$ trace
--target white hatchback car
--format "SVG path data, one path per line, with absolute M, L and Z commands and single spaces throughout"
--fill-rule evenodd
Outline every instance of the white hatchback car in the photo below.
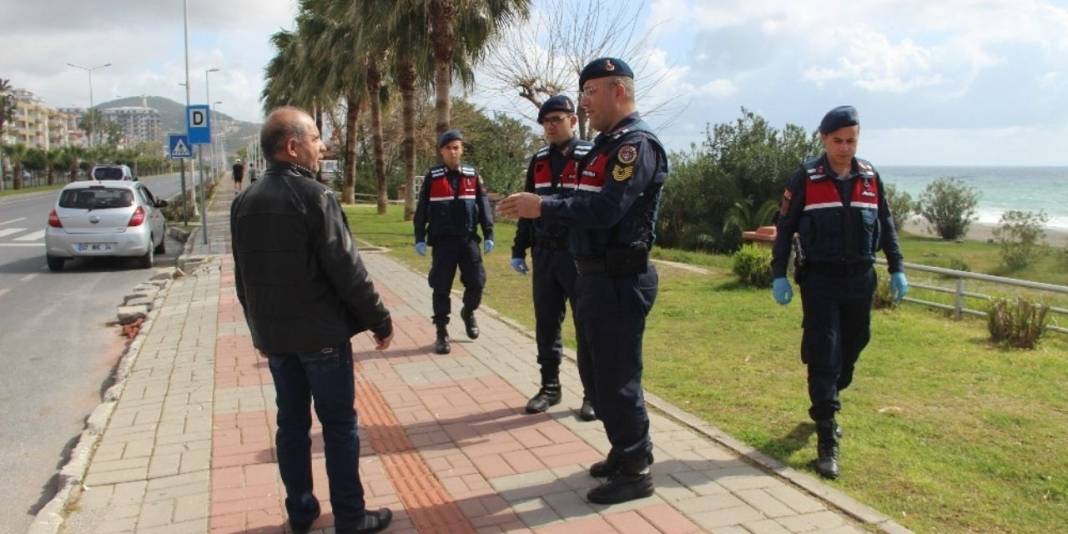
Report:
M 62 189 L 56 205 L 49 213 L 45 239 L 47 265 L 53 271 L 61 271 L 66 260 L 77 257 L 110 256 L 136 257 L 141 268 L 151 268 L 154 263 L 154 255 L 165 253 L 166 220 L 160 208 L 167 206 L 166 200 L 156 199 L 144 185 L 138 182 L 114 180 L 73 182 Z

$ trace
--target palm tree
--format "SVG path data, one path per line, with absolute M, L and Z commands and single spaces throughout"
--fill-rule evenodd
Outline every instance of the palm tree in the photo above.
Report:
M 61 147 L 53 148 L 45 152 L 45 158 L 47 166 L 47 185 L 51 186 L 55 184 L 55 171 L 59 171 L 61 172 L 67 169 L 66 161 L 64 157 L 65 150 Z
M 0 140 L 2 140 L 4 128 L 7 122 L 13 120 L 16 106 L 14 98 L 9 95 L 11 89 L 10 80 L 0 78 Z M 3 178 L 5 166 L 4 165 L 4 151 L 0 149 L 0 191 L 2 191 L 4 186 L 4 182 Z
M 28 147 L 20 142 L 15 144 L 6 146 L 5 151 L 14 171 L 12 183 L 12 188 L 16 190 L 21 189 L 23 185 L 23 163 L 27 158 L 29 151 Z
M 450 118 L 450 93 L 452 77 L 452 70 L 457 52 L 474 62 L 482 57 L 486 45 L 496 33 L 517 18 L 525 18 L 529 12 L 530 0 L 407 0 L 424 6 L 429 26 L 429 33 L 434 61 L 434 72 L 436 131 L 440 134 L 449 128 Z M 406 1 L 398 1 L 398 9 L 404 9 L 400 6 Z

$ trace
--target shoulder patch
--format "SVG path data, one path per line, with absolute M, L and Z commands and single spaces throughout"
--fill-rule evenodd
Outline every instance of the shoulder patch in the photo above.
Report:
M 617 153 L 617 158 L 620 163 L 626 165 L 631 165 L 636 161 L 638 153 L 637 145 L 633 144 L 627 144 L 620 147 Z
M 633 165 L 621 165 L 623 164 L 614 166 L 612 173 L 613 179 L 617 181 L 621 182 L 625 181 L 629 179 L 633 176 L 634 169 Z

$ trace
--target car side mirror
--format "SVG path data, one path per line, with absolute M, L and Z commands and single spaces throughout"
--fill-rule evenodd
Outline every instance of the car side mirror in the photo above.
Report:
M 154 205 L 158 208 L 163 208 L 168 206 L 168 202 L 166 200 L 158 199 L 157 199 Z

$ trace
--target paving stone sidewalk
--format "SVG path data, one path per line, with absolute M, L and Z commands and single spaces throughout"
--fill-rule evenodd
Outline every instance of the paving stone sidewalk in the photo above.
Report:
M 433 355 L 430 292 L 423 277 L 382 253 L 366 252 L 362 255 L 394 320 L 396 337 L 389 351 L 377 352 L 367 334 L 355 337 L 357 400 L 361 442 L 360 470 L 369 507 L 390 506 L 396 514 L 390 532 L 451 533 L 480 532 L 648 532 L 675 533 L 698 532 L 749 533 L 905 531 L 891 521 L 808 479 L 801 486 L 787 479 L 789 469 L 773 473 L 695 429 L 676 408 L 651 413 L 656 462 L 652 468 L 657 489 L 653 497 L 608 507 L 587 503 L 583 495 L 597 483 L 585 470 L 608 451 L 601 423 L 581 421 L 574 415 L 582 394 L 575 366 L 563 369 L 564 401 L 544 415 L 524 415 L 525 398 L 538 388 L 534 339 L 488 312 L 480 315 L 481 338 L 467 341 L 458 320 L 452 326 L 455 341 L 450 356 Z M 229 183 L 223 183 L 209 212 L 209 243 L 203 245 L 198 234 L 191 253 L 206 260 L 172 283 L 147 324 L 136 358 L 82 481 L 80 494 L 68 503 L 63 533 L 171 533 L 288 532 L 273 442 L 275 426 L 274 392 L 269 369 L 253 348 L 235 292 L 228 238 Z M 316 489 L 324 512 L 313 528 L 333 534 L 320 428 L 316 422 L 312 430 Z

